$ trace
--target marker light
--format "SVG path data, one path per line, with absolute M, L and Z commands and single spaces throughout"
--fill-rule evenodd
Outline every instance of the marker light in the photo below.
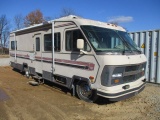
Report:
M 89 78 L 92 84 L 93 82 L 94 84 L 95 80 L 93 76 L 90 76 Z

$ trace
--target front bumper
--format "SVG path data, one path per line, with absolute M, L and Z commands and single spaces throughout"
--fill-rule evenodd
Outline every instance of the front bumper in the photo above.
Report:
M 145 84 L 144 82 L 141 86 L 128 90 L 126 90 L 122 92 L 112 94 L 108 93 L 100 92 L 102 91 L 97 91 L 97 95 L 107 98 L 111 101 L 119 101 L 129 98 L 138 94 L 142 91 L 144 90 L 146 82 Z

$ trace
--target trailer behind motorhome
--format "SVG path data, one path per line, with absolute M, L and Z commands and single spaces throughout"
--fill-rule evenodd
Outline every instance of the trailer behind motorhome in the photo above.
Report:
M 10 51 L 11 65 L 12 67 L 25 72 L 26 76 L 31 76 L 36 77 L 40 79 L 47 80 L 66 87 L 73 90 L 73 94 L 77 93 L 80 99 L 90 102 L 92 102 L 99 96 L 105 97 L 112 101 L 117 101 L 122 100 L 128 98 L 137 94 L 143 90 L 145 86 L 145 79 L 144 72 L 145 74 L 146 57 L 142 53 L 137 46 L 131 39 L 126 32 L 122 27 L 107 23 L 85 19 L 75 16 L 70 16 L 61 18 L 51 21 L 43 23 L 12 32 L 10 35 Z

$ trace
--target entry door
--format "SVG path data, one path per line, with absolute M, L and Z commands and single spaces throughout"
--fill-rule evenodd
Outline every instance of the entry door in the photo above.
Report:
M 42 61 L 43 63 L 42 58 L 42 39 L 41 34 L 36 34 L 35 36 L 34 34 L 35 45 L 34 49 L 35 55 L 35 71 L 38 73 L 42 73 Z

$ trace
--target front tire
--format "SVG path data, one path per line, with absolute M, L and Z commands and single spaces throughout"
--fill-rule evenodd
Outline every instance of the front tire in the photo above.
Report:
M 77 94 L 80 99 L 85 101 L 88 102 L 95 102 L 96 101 L 98 97 L 96 93 L 96 91 L 91 89 L 87 82 L 81 82 L 76 85 L 76 90 Z

